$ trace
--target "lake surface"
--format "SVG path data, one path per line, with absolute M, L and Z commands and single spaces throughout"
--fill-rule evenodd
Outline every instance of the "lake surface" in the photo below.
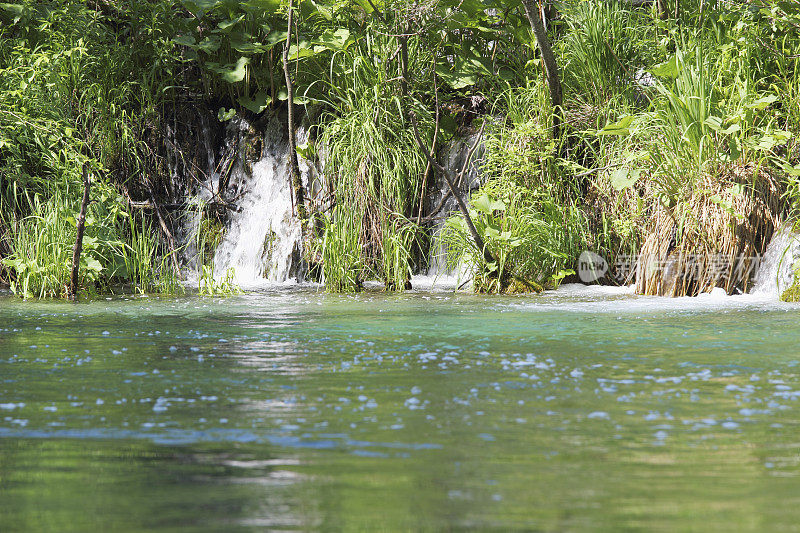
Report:
M 228 298 L 119 297 L 79 303 L 27 302 L 0 295 L 0 531 L 211 531 L 312 530 L 335 531 L 487 529 L 559 531 L 616 530 L 792 531 L 800 529 L 800 307 L 748 297 L 677 299 L 639 298 L 614 290 L 567 287 L 555 293 L 520 297 L 492 297 L 436 292 L 334 296 L 307 289 L 266 291 Z

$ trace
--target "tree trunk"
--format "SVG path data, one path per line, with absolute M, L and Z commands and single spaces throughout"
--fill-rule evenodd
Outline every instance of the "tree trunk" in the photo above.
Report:
M 557 138 L 559 134 L 562 120 L 561 116 L 562 112 L 562 88 L 559 75 L 557 63 L 545 30 L 539 16 L 539 12 L 535 4 L 534 0 L 522 0 L 525 11 L 530 23 L 539 49 L 541 54 L 553 109 L 553 137 Z
M 307 216 L 303 183 L 299 167 L 294 119 L 293 99 L 294 93 L 290 71 L 288 55 L 291 42 L 291 37 L 293 22 L 293 0 L 290 0 L 288 8 L 288 22 L 287 39 L 284 47 L 282 60 L 287 90 L 287 106 L 288 112 L 287 121 L 289 144 L 290 171 L 291 177 L 290 184 L 297 215 L 301 224 L 301 232 L 305 237 L 305 227 Z
M 68 297 L 73 300 L 77 297 L 78 287 L 80 258 L 82 251 L 82 244 L 85 228 L 86 211 L 89 201 L 90 183 L 88 171 L 85 164 L 82 171 L 84 188 L 80 211 L 76 223 L 77 234 L 73 250 L 71 278 L 68 290 Z

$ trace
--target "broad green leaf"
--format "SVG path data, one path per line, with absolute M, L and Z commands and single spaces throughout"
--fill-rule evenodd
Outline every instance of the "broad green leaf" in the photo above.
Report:
M 250 59 L 246 57 L 240 57 L 235 65 L 229 65 L 219 70 L 224 80 L 230 83 L 237 83 L 242 81 L 246 74 L 246 68 L 250 61 Z
M 317 52 L 327 49 L 335 51 L 344 49 L 349 43 L 351 39 L 350 31 L 345 28 L 342 28 L 335 30 L 330 29 L 323 33 L 318 39 L 314 41 L 315 46 L 314 51 Z
M 298 91 L 295 87 L 295 94 L 293 100 L 294 103 L 298 105 L 304 105 L 310 102 L 312 100 L 298 95 Z M 285 86 L 278 91 L 277 98 L 280 101 L 284 101 L 288 100 L 288 92 Z
M 214 9 L 218 5 L 222 3 L 220 0 L 183 0 L 183 5 L 197 17 L 201 18 L 208 12 Z
M 576 273 L 575 271 L 570 269 L 571 270 L 559 270 L 559 272 L 551 276 L 551 280 L 554 282 L 558 282 L 563 279 Z
M 501 232 L 496 229 L 492 227 L 486 227 L 484 231 L 484 235 L 487 237 L 492 238 L 499 238 L 501 234 Z
M 287 30 L 273 30 L 268 34 L 264 40 L 268 46 L 273 46 L 279 43 L 286 41 L 287 37 Z
M 281 0 L 248 0 L 240 5 L 247 11 L 261 15 L 272 15 L 278 12 L 283 15 L 281 8 Z
M 440 131 L 445 135 L 444 139 L 448 139 L 454 136 L 458 129 L 458 125 L 454 117 L 448 114 L 447 114 L 440 117 Z
M 492 214 L 496 210 L 503 211 L 506 209 L 506 205 L 501 201 L 492 199 L 486 193 L 482 194 L 472 201 L 473 206 L 479 211 L 486 214 Z
M 679 72 L 677 60 L 677 56 L 674 56 L 667 61 L 659 64 L 653 67 L 650 72 L 655 76 L 669 78 L 675 78 L 678 76 Z
M 173 42 L 177 44 L 194 48 L 196 44 L 196 40 L 194 36 L 190 35 L 181 35 L 172 39 Z
M 372 14 L 374 10 L 372 6 L 373 5 L 380 10 L 383 11 L 385 7 L 385 2 L 382 0 L 372 0 L 372 3 L 366 0 L 356 0 L 356 3 L 368 14 Z
M 256 54 L 265 52 L 269 47 L 261 44 L 261 43 L 251 40 L 252 36 L 245 34 L 233 34 L 230 40 L 231 47 L 238 52 L 245 54 Z
M 712 128 L 714 130 L 719 132 L 722 128 L 722 124 L 723 122 L 721 118 L 716 116 L 710 116 L 705 120 L 705 124 Z
M 223 21 L 218 23 L 217 28 L 213 33 L 228 33 L 240 22 L 244 19 L 244 15 L 239 15 L 241 16 L 235 18 Z
M 0 3 L 0 11 L 6 14 L 13 24 L 15 24 L 20 21 L 24 11 L 24 6 L 16 4 Z
M 260 91 L 252 98 L 245 96 L 239 97 L 238 101 L 242 106 L 256 114 L 263 112 L 270 104 L 272 100 L 264 91 Z
M 455 216 L 448 219 L 447 218 L 446 225 L 455 230 L 462 233 L 467 231 L 467 227 L 464 218 L 460 216 Z
M 732 125 L 725 129 L 720 132 L 727 135 L 730 135 L 737 132 L 741 130 L 741 128 L 739 124 L 732 124 Z
M 220 41 L 215 37 L 206 37 L 198 44 L 196 48 L 203 51 L 208 54 L 211 54 L 217 51 L 220 47 Z
M 224 107 L 219 109 L 217 117 L 219 121 L 224 122 L 229 120 L 234 117 L 236 113 L 234 108 L 228 109 L 227 111 Z
M 318 15 L 328 21 L 333 21 L 333 14 L 331 8 L 323 4 L 319 4 L 313 0 L 306 0 L 301 3 L 301 8 L 305 15 L 303 16 Z
M 98 260 L 90 256 L 86 258 L 86 266 L 87 270 L 97 273 L 102 272 L 103 268 L 102 264 Z
M 510 82 L 516 79 L 516 75 L 514 71 L 507 67 L 503 66 L 499 69 L 498 74 L 499 78 L 505 81 L 509 81 Z
M 760 139 L 756 140 L 751 139 L 747 144 L 753 149 L 763 151 L 769 151 L 777 146 L 781 146 L 787 142 L 791 138 L 792 134 L 790 132 L 782 130 L 777 130 L 764 134 Z
M 296 60 L 301 59 L 307 57 L 311 57 L 315 55 L 315 51 L 314 50 L 308 41 L 302 41 L 298 44 L 292 44 L 289 49 L 289 60 Z
M 633 121 L 634 117 L 632 116 L 623 116 L 620 120 L 614 123 L 608 124 L 601 130 L 596 133 L 600 136 L 617 135 L 625 136 L 630 134 L 629 127 Z
M 477 81 L 478 76 L 476 72 L 456 72 L 450 69 L 449 65 L 445 63 L 438 63 L 436 66 L 436 74 L 448 85 L 452 88 L 457 90 L 474 85 Z
M 728 135 L 729 135 L 741 130 L 741 127 L 735 123 L 726 128 L 723 128 L 723 121 L 720 117 L 712 116 L 707 118 L 704 123 L 710 127 L 715 131 Z
M 747 105 L 748 108 L 760 110 L 764 109 L 779 99 L 774 95 L 768 95 L 763 97 L 762 97 Z
M 316 149 L 315 145 L 307 142 L 296 146 L 296 150 L 299 156 L 307 160 L 311 160 L 316 153 Z
M 475 16 L 483 13 L 486 7 L 480 0 L 459 0 L 458 7 L 467 13 L 469 16 L 474 18 Z
M 641 175 L 641 170 L 635 170 L 631 171 L 623 168 L 620 168 L 611 173 L 610 178 L 610 182 L 613 188 L 619 192 L 632 186 L 637 182 Z

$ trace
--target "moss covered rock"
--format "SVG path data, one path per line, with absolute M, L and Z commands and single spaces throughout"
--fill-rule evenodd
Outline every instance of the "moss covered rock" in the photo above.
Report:
M 788 289 L 784 291 L 780 298 L 783 302 L 800 302 L 800 278 L 796 277 L 793 283 Z

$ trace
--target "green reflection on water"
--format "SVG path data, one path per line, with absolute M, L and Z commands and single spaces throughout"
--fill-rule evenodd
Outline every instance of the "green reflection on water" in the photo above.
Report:
M 553 530 L 794 530 L 800 522 L 797 429 L 799 308 L 747 300 L 669 302 L 597 293 L 561 293 L 527 298 L 486 298 L 433 294 L 333 296 L 294 291 L 248 295 L 224 300 L 124 298 L 75 304 L 0 299 L 0 529 L 4 531 L 169 530 L 259 530 L 268 529 L 369 530 L 516 529 Z

